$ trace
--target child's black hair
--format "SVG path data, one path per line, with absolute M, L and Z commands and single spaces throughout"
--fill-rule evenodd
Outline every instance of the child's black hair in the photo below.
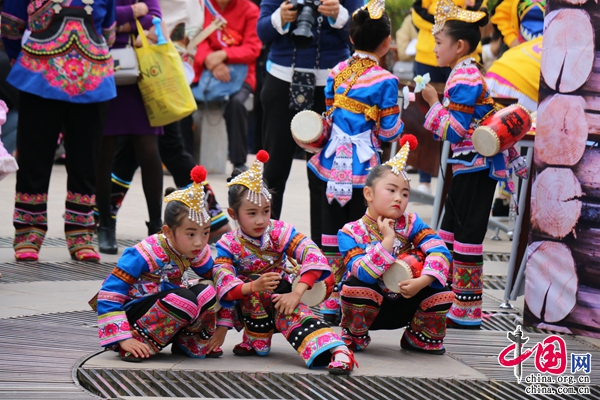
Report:
M 243 197 L 249 189 L 245 186 L 240 184 L 234 184 L 229 187 L 228 194 L 228 203 L 229 207 L 233 209 L 237 216 L 238 211 L 243 199 Z M 245 171 L 238 168 L 235 168 L 232 172 L 231 177 L 227 178 L 227 182 L 229 182 L 239 175 Z M 266 180 L 263 179 L 263 186 L 268 187 Z
M 189 207 L 180 201 L 175 200 L 167 203 L 165 208 L 164 217 L 164 223 L 172 230 L 174 230 L 182 225 L 183 219 L 187 217 L 189 213 Z M 177 189 L 171 187 L 165 188 L 165 196 L 167 196 L 177 190 Z
M 379 46 L 391 33 L 391 25 L 390 20 L 386 12 L 383 13 L 380 19 L 371 19 L 369 12 L 365 9 L 358 9 L 353 15 L 350 22 L 349 32 L 356 50 L 360 50 L 368 52 L 374 52 Z
M 365 186 L 373 188 L 377 180 L 379 180 L 383 175 L 386 171 L 390 171 L 392 170 L 391 166 L 385 164 L 381 164 L 374 167 L 370 170 L 368 175 L 366 179 Z
M 463 40 L 468 44 L 469 48 L 468 55 L 475 51 L 481 39 L 481 32 L 480 28 L 485 27 L 489 21 L 489 15 L 486 7 L 479 10 L 487 15 L 475 23 L 470 23 L 457 20 L 450 20 L 445 22 L 444 27 L 444 32 L 455 41 Z

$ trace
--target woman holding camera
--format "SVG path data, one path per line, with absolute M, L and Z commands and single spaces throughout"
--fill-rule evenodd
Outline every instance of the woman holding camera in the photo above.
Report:
M 350 57 L 350 45 L 348 28 L 350 18 L 353 12 L 364 4 L 363 0 L 337 0 L 295 0 L 280 2 L 282 0 L 263 0 L 260 5 L 260 15 L 257 29 L 259 38 L 265 43 L 271 43 L 267 64 L 267 72 L 261 93 L 261 99 L 263 110 L 263 123 L 262 127 L 264 148 L 271 155 L 270 162 L 265 165 L 264 177 L 273 191 L 271 215 L 273 219 L 280 219 L 284 192 L 294 156 L 298 147 L 291 134 L 290 127 L 291 120 L 298 111 L 309 108 L 320 114 L 325 111 L 324 89 L 327 79 L 329 69 L 334 67 L 337 63 Z M 322 193 L 319 188 L 319 179 L 312 172 L 308 172 L 311 201 L 311 237 L 320 247 L 321 241 L 321 219 L 319 211 Z M 304 89 L 301 96 L 297 96 L 299 87 L 292 84 L 293 76 L 296 83 L 315 81 L 314 91 Z

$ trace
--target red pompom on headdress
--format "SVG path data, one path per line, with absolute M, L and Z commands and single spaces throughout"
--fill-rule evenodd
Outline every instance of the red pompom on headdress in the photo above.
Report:
M 404 144 L 408 142 L 409 143 L 409 147 L 411 151 L 415 149 L 418 145 L 418 141 L 416 137 L 414 135 L 410 134 L 404 134 L 400 140 L 400 147 L 404 146 Z
M 207 176 L 207 172 L 205 168 L 205 167 L 197 165 L 191 171 L 190 175 L 193 182 L 199 184 L 205 181 Z
M 256 157 L 257 160 L 263 163 L 266 163 L 269 159 L 270 156 L 269 156 L 268 152 L 264 150 L 261 150 L 257 152 Z

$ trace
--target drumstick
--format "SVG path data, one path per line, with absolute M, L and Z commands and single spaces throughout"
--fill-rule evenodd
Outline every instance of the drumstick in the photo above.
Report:
M 297 274 L 299 272 L 300 268 L 300 267 L 293 258 L 289 257 L 288 258 L 293 267 L 291 271 L 289 273 L 293 275 Z

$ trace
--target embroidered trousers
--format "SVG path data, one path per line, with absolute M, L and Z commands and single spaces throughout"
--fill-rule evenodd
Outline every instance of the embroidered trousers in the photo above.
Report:
M 454 175 L 452 179 L 445 205 L 445 211 L 439 234 L 453 254 L 453 263 L 449 276 L 449 281 L 455 294 L 455 299 L 447 317 L 454 323 L 473 326 L 481 325 L 481 313 L 483 286 L 482 274 L 483 262 L 483 243 L 487 230 L 487 226 L 494 194 L 497 181 L 489 176 L 489 169 L 481 171 Z
M 272 335 L 276 332 L 280 332 L 299 354 L 309 368 L 322 367 L 327 366 L 331 359 L 330 349 L 344 344 L 341 338 L 330 328 L 313 314 L 310 308 L 301 302 L 291 315 L 284 315 L 276 312 L 271 299 L 271 293 L 265 292 L 255 292 L 240 301 L 237 306 L 238 317 L 243 323 L 244 330 L 243 341 L 246 345 L 250 346 L 261 356 L 265 356 L 270 352 Z M 274 293 L 289 293 L 291 289 L 291 284 L 283 279 Z
M 65 221 L 65 232 L 68 248 L 71 254 L 83 249 L 93 249 L 92 238 L 94 225 L 92 210 L 95 200 L 95 156 L 102 133 L 108 109 L 108 102 L 81 104 L 49 99 L 21 91 L 19 101 L 19 113 L 17 144 L 19 170 L 17 172 L 15 207 L 13 222 L 15 229 L 14 248 L 39 250 L 43 242 L 47 229 L 47 195 L 59 135 L 62 131 L 65 140 L 67 180 L 67 192 L 64 217 Z
M 362 188 L 354 188 L 352 191 L 352 197 L 343 207 L 335 200 L 330 204 L 324 194 L 328 183 L 318 178 L 310 169 L 308 174 L 317 179 L 323 193 L 321 199 L 322 223 L 321 248 L 327 258 L 335 279 L 335 285 L 334 290 L 328 299 L 321 303 L 320 310 L 322 314 L 338 314 L 340 311 L 340 294 L 338 288 L 346 273 L 346 269 L 342 262 L 342 258 L 338 246 L 337 233 L 346 223 L 360 219 L 364 215 L 366 208 L 364 200 Z
M 429 286 L 424 288 L 412 298 L 407 299 L 399 295 L 393 299 L 386 297 L 378 284 L 367 284 L 352 276 L 343 282 L 341 294 L 342 318 L 340 326 L 342 327 L 342 338 L 346 345 L 359 351 L 364 350 L 370 342 L 369 330 L 406 328 L 404 336 L 412 346 L 428 350 L 436 350 L 443 349 L 443 341 L 446 331 L 446 314 L 451 305 L 454 295 L 448 288 L 438 289 Z
M 126 313 L 136 339 L 148 345 L 153 356 L 159 352 L 171 342 L 191 357 L 203 359 L 206 355 L 208 342 L 216 330 L 216 290 L 210 285 L 199 284 L 187 289 L 182 288 L 164 291 L 147 297 L 133 304 Z

